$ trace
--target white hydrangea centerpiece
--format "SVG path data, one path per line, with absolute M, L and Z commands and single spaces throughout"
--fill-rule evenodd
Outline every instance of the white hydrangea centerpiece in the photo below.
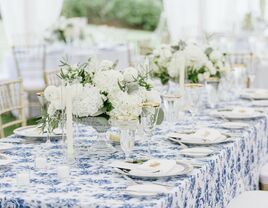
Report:
M 87 63 L 81 64 L 76 66 L 70 65 L 65 61 L 61 61 L 61 70 L 58 76 L 65 83 L 71 86 L 71 92 L 66 92 L 64 87 L 48 86 L 43 93 L 48 104 L 46 114 L 45 114 L 47 118 L 52 118 L 53 122 L 58 120 L 59 116 L 65 109 L 65 96 L 72 96 L 73 115 L 80 118 L 101 116 L 110 117 L 114 119 L 122 117 L 128 117 L 131 119 L 140 117 L 141 111 L 141 104 L 144 102 L 160 102 L 160 96 L 156 91 L 152 89 L 152 85 L 148 81 L 146 76 L 142 75 L 135 67 L 128 67 L 120 71 L 116 67 L 116 63 L 111 62 L 106 60 L 100 61 L 89 59 Z
M 171 80 L 179 80 L 180 73 L 184 68 L 186 75 L 186 79 L 190 82 L 196 83 L 201 82 L 210 77 L 219 76 L 225 71 L 228 71 L 228 67 L 224 59 L 224 55 L 217 50 L 215 50 L 210 47 L 205 49 L 202 47 L 194 43 L 187 43 L 183 41 L 179 41 L 178 45 L 163 45 L 155 49 L 151 55 L 152 69 L 152 75 L 155 77 L 160 79 L 162 84 L 167 84 Z

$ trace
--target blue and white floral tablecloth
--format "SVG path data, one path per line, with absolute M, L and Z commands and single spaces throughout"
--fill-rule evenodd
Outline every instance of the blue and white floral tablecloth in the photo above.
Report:
M 109 156 L 96 156 L 81 152 L 76 153 L 76 163 L 71 166 L 70 179 L 61 181 L 57 175 L 56 167 L 62 163 L 63 151 L 59 143 L 54 143 L 50 149 L 41 149 L 39 144 L 26 144 L 27 138 L 20 138 L 13 136 L 1 140 L 0 142 L 11 142 L 15 147 L 1 153 L 13 159 L 13 164 L 8 169 L 0 168 L 0 208 L 15 207 L 109 207 L 141 208 L 146 207 L 166 207 L 201 208 L 205 207 L 216 208 L 225 207 L 229 201 L 243 191 L 258 189 L 258 181 L 260 168 L 267 158 L 268 145 L 267 134 L 267 117 L 248 121 L 250 128 L 228 132 L 233 134 L 232 140 L 223 144 L 215 145 L 217 151 L 214 155 L 201 159 L 197 159 L 201 167 L 195 167 L 193 171 L 188 175 L 159 179 L 158 182 L 165 183 L 174 186 L 170 194 L 164 194 L 152 197 L 133 197 L 126 194 L 125 189 L 130 183 L 108 166 L 113 160 L 123 159 L 123 153 L 119 151 Z M 192 127 L 203 126 L 217 127 L 222 120 L 207 116 L 208 110 L 194 119 L 186 119 L 175 124 L 164 123 L 156 128 L 155 135 L 152 139 L 152 156 L 159 158 L 165 158 L 185 160 L 179 153 L 179 146 L 167 140 L 167 134 L 175 130 L 188 129 Z M 89 127 L 84 126 L 79 128 L 77 144 L 90 144 L 96 137 L 96 133 Z M 34 158 L 44 150 L 48 155 L 48 169 L 43 171 L 34 169 Z M 30 185 L 24 188 L 17 186 L 16 175 L 20 170 L 30 170 Z M 134 149 L 134 154 L 138 157 L 146 152 L 146 142 L 139 138 Z

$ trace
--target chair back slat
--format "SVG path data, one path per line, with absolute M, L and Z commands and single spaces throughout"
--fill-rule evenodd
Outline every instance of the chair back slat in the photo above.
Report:
M 228 60 L 232 68 L 238 65 L 244 66 L 245 68 L 249 69 L 253 66 L 254 62 L 254 54 L 252 53 L 231 53 L 233 54 L 228 54 Z
M 22 79 L 18 79 L 20 80 L 8 81 L 0 82 L 0 134 L 0 138 L 5 136 L 4 133 L 4 128 L 11 125 L 8 124 L 19 123 L 25 127 L 26 123 L 24 112 L 24 93 Z M 5 122 L 4 124 L 2 119 L 4 114 L 8 113 L 12 113 L 14 111 L 18 111 L 18 116 L 15 121 L 13 120 L 6 123 Z
M 44 71 L 46 63 L 45 64 L 46 56 L 46 49 L 45 45 L 29 45 L 25 46 L 13 46 L 12 49 L 14 59 L 16 66 L 17 74 L 24 79 L 28 79 L 28 78 L 33 76 L 38 77 L 44 79 Z
M 45 82 L 46 86 L 50 86 L 51 85 L 56 86 L 60 86 L 62 81 L 60 79 L 58 76 L 58 74 L 61 72 L 58 70 L 54 70 L 56 71 L 46 71 L 45 74 Z

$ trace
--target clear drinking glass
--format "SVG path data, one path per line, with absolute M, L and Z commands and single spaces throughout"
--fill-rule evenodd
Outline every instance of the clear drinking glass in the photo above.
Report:
M 153 134 L 153 130 L 157 122 L 160 106 L 160 104 L 158 103 L 143 103 L 142 108 L 141 119 L 141 123 L 144 133 L 146 137 L 148 148 L 148 153 L 150 157 L 151 155 L 151 151 L 150 147 L 151 139 Z
M 182 96 L 177 94 L 166 94 L 162 95 L 162 97 L 164 106 L 165 120 L 168 122 L 176 122 L 179 116 L 180 109 L 179 108 L 179 103 L 181 100 Z
M 198 113 L 200 105 L 200 100 L 202 92 L 202 90 L 204 86 L 203 84 L 193 83 L 188 83 L 190 84 L 185 84 L 185 92 L 186 92 L 185 96 L 187 97 L 187 101 L 188 109 L 190 112 L 192 116 L 194 116 Z
M 16 180 L 17 186 L 22 187 L 26 187 L 30 185 L 30 171 L 27 169 L 23 170 L 21 170 L 16 173 Z
M 217 78 L 211 78 L 207 80 L 206 81 L 206 88 L 208 99 L 208 103 L 209 107 L 214 108 L 216 108 L 214 107 L 218 104 L 219 98 L 218 92 L 219 90 L 219 79 Z
M 121 129 L 120 145 L 125 155 L 125 159 L 128 160 L 129 160 L 131 154 L 135 143 L 136 133 L 136 129 L 127 128 L 125 129 Z

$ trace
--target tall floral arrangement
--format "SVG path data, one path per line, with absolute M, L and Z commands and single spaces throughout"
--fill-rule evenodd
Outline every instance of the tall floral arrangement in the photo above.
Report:
M 212 77 L 220 78 L 225 74 L 229 72 L 230 72 L 231 69 L 229 64 L 227 60 L 227 54 L 225 53 L 223 53 L 217 49 L 214 48 L 210 46 L 207 46 L 205 49 L 205 53 L 210 61 L 212 63 L 216 70 L 216 74 Z
M 65 100 L 66 96 L 72 96 L 73 115 L 80 117 L 91 117 L 102 116 L 115 118 L 126 117 L 133 119 L 139 117 L 141 113 L 141 104 L 144 102 L 160 102 L 160 97 L 157 91 L 153 90 L 152 86 L 146 78 L 146 75 L 142 72 L 133 67 L 126 68 L 120 71 L 116 69 L 116 63 L 106 60 L 99 62 L 93 59 L 89 59 L 87 63 L 75 66 L 70 65 L 66 62 L 62 60 L 61 70 L 58 77 L 71 86 L 71 90 L 67 92 L 63 87 L 49 86 L 44 90 L 44 96 L 48 104 L 46 115 L 43 120 L 49 119 L 57 123 L 59 116 L 65 109 Z
M 179 41 L 178 45 L 162 45 L 154 50 L 151 55 L 152 69 L 152 75 L 155 77 L 160 79 L 162 84 L 166 84 L 170 80 L 178 80 L 180 75 L 180 71 L 185 70 L 186 78 L 189 82 L 198 83 L 196 82 L 201 82 L 210 77 L 216 76 L 220 76 L 222 72 L 226 71 L 227 66 L 225 62 L 224 57 L 219 51 L 215 50 L 211 47 L 204 48 L 197 45 L 193 43 L 187 43 L 183 41 Z
M 64 44 L 70 43 L 76 40 L 83 40 L 85 37 L 85 29 L 84 31 L 85 26 L 84 22 L 80 21 L 77 21 L 72 19 L 68 19 L 64 17 L 60 17 L 59 19 L 47 32 L 45 39 L 48 42 L 61 42 L 66 43 Z

